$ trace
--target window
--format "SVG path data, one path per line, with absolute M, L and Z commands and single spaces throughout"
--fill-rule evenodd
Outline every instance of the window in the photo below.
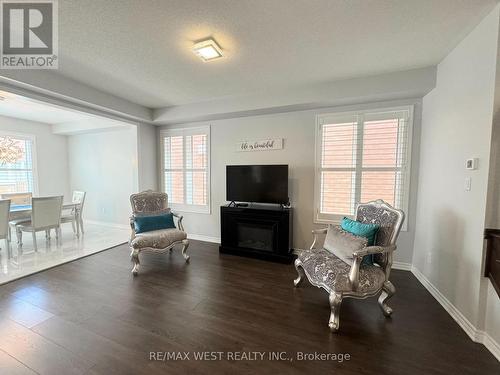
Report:
M 208 126 L 199 128 L 174 129 L 161 131 L 161 141 L 162 189 L 167 193 L 170 207 L 183 211 L 210 213 L 210 130 Z
M 24 192 L 36 193 L 36 181 L 34 175 L 34 138 L 29 136 L 13 134 L 0 133 L 0 195 L 3 193 L 26 193 Z
M 357 203 L 378 199 L 382 199 L 390 204 L 407 212 L 408 201 L 410 154 L 413 107 L 405 107 L 393 109 L 334 114 L 325 114 L 317 116 L 316 179 L 315 197 L 316 211 L 316 222 L 338 222 L 343 216 L 353 216 Z

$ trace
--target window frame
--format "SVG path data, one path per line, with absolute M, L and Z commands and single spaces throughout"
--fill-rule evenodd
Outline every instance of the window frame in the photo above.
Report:
M 185 137 L 190 135 L 203 134 L 207 135 L 207 164 L 206 168 L 207 174 L 206 181 L 207 191 L 206 195 L 207 203 L 206 205 L 201 205 L 172 203 L 169 198 L 168 205 L 172 210 L 182 212 L 187 212 L 207 214 L 211 214 L 211 133 L 210 125 L 207 126 L 161 129 L 159 133 L 160 137 L 160 187 L 162 192 L 166 192 L 165 181 L 165 144 L 164 137 L 183 136 L 183 156 L 184 160 L 183 167 L 184 189 L 186 186 L 186 174 L 185 161 L 186 157 L 185 148 Z
M 0 137 L 10 137 L 14 139 L 19 139 L 31 141 L 32 145 L 32 164 L 33 186 L 33 191 L 31 192 L 33 196 L 38 196 L 39 192 L 39 180 L 37 162 L 38 158 L 36 136 L 33 134 L 15 132 L 7 131 L 0 130 Z M 24 193 L 23 191 L 18 193 Z
M 353 215 L 348 214 L 338 215 L 321 213 L 321 173 L 323 169 L 321 161 L 322 153 L 322 125 L 330 123 L 338 123 L 347 120 L 356 119 L 358 135 L 357 139 L 359 139 L 359 132 L 362 132 L 364 128 L 365 116 L 371 117 L 365 121 L 371 121 L 378 115 L 383 117 L 384 114 L 394 112 L 408 112 L 406 132 L 407 142 L 405 161 L 404 185 L 402 193 L 402 206 L 400 207 L 405 213 L 408 218 L 409 207 L 412 153 L 414 110 L 414 104 L 394 107 L 385 107 L 366 109 L 354 111 L 348 111 L 321 113 L 316 115 L 315 134 L 315 165 L 314 188 L 314 223 L 321 224 L 339 224 L 341 220 L 344 216 L 352 218 Z M 353 168 L 357 175 L 361 174 L 365 168 L 360 167 L 361 159 L 357 158 L 356 166 Z M 354 191 L 361 193 L 361 180 L 358 176 L 355 181 Z M 407 220 L 406 219 L 401 230 L 406 232 L 408 229 Z M 355 196 L 355 206 L 360 203 Z M 357 147 L 358 155 L 360 149 L 362 149 L 362 145 Z M 379 168 L 371 167 L 375 170 L 380 169 L 386 169 L 386 167 Z

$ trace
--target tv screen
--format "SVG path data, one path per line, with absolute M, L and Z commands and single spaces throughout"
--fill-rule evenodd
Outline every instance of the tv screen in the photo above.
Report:
M 288 201 L 288 165 L 235 165 L 226 167 L 226 199 L 229 201 L 286 204 Z

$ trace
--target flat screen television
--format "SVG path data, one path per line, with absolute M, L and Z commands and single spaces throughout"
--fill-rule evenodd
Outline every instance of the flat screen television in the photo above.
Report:
M 227 201 L 242 202 L 267 203 L 284 204 L 288 203 L 288 165 L 231 165 L 226 167 L 226 197 Z

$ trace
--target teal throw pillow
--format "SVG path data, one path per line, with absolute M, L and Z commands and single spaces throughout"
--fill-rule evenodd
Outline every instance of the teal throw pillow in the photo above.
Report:
M 367 238 L 368 241 L 367 246 L 373 246 L 375 242 L 375 238 L 378 231 L 380 227 L 376 224 L 363 223 L 344 217 L 341 222 L 341 228 L 345 231 L 358 236 Z M 362 264 L 373 264 L 373 255 L 369 255 L 364 257 Z
M 134 223 L 135 231 L 138 234 L 151 231 L 165 229 L 176 228 L 174 222 L 172 213 L 168 213 L 166 214 L 157 215 L 151 216 L 143 216 L 135 217 Z

